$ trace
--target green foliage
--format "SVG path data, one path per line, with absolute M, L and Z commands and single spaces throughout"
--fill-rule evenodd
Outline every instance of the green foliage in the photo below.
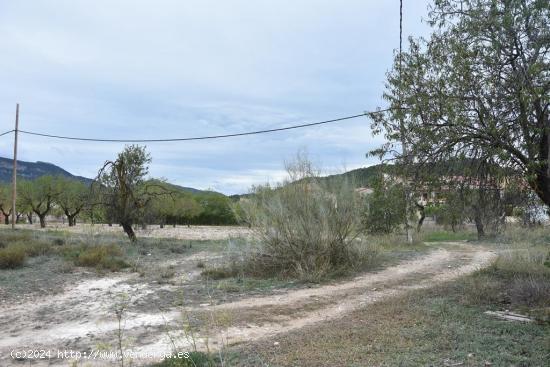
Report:
M 65 257 L 72 260 L 76 266 L 92 267 L 103 270 L 118 271 L 129 266 L 122 257 L 122 250 L 118 246 L 111 244 L 112 245 L 80 246 L 68 246 L 64 251 Z
M 1 186 L 0 184 L 0 213 L 4 214 L 5 220 L 5 224 L 9 224 L 9 215 L 11 215 L 12 209 L 12 191 L 11 186 L 2 184 Z
M 195 196 L 195 200 L 199 203 L 201 209 L 196 216 L 190 218 L 191 223 L 197 224 L 214 225 L 231 225 L 237 222 L 231 206 L 231 199 L 220 194 L 214 193 L 203 193 Z
M 107 218 L 113 222 L 121 225 L 131 241 L 135 241 L 136 237 L 132 227 L 134 223 L 140 222 L 140 218 L 143 214 L 142 209 L 146 208 L 149 203 L 155 195 L 151 192 L 149 187 L 145 181 L 151 159 L 150 155 L 146 152 L 145 147 L 141 147 L 136 145 L 125 146 L 123 151 L 119 153 L 116 160 L 112 161 L 107 161 L 99 172 L 94 188 L 96 189 L 101 203 L 105 209 Z
M 406 206 L 404 189 L 402 184 L 393 182 L 388 178 L 386 179 L 382 174 L 373 181 L 373 193 L 368 195 L 366 199 L 366 209 L 363 218 L 364 225 L 368 232 L 372 234 L 391 233 L 406 221 Z
M 56 188 L 54 189 L 57 193 L 55 200 L 56 203 L 67 217 L 69 222 L 69 226 L 73 226 L 75 223 L 75 219 L 89 202 L 91 192 L 89 187 L 80 181 L 60 176 L 55 178 L 54 184 Z
M 45 218 L 47 214 L 49 214 L 56 199 L 59 194 L 58 188 L 55 183 L 55 178 L 52 176 L 42 176 L 33 181 L 22 180 L 18 181 L 18 194 L 22 206 L 27 208 L 39 217 L 42 229 L 46 226 Z
M 451 158 L 465 158 L 492 162 L 520 175 L 546 204 L 550 206 L 550 179 L 548 142 L 548 110 L 550 103 L 549 84 L 550 61 L 547 56 L 550 51 L 548 20 L 550 16 L 550 2 L 537 0 L 518 1 L 468 0 L 462 1 L 443 0 L 434 2 L 427 22 L 435 29 L 428 40 L 411 39 L 408 49 L 395 57 L 394 69 L 388 74 L 387 88 L 384 97 L 390 108 L 384 112 L 372 114 L 374 133 L 384 133 L 388 143 L 374 153 L 385 155 L 395 152 L 404 136 L 409 149 L 407 158 L 419 162 L 444 162 Z
M 5 248 L 0 248 L 0 269 L 12 269 L 20 267 L 24 264 L 26 256 L 25 248 L 21 246 L 9 246 Z

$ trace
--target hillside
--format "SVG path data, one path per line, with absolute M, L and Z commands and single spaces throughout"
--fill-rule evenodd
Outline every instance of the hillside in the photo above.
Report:
M 38 161 L 36 162 L 18 161 L 17 166 L 18 177 L 25 179 L 32 180 L 46 175 L 57 176 L 61 176 L 77 180 L 88 184 L 92 182 L 93 180 L 89 178 L 74 175 L 60 167 L 50 163 Z M 9 183 L 12 179 L 12 171 L 13 163 L 12 159 L 0 157 L 0 183 Z M 223 195 L 223 194 L 211 191 L 207 191 L 168 183 L 164 183 L 175 191 L 182 191 L 194 194 L 214 193 L 216 194 Z
M 61 168 L 53 164 L 39 161 L 33 162 L 19 161 L 18 159 L 17 168 L 18 177 L 26 179 L 33 180 L 44 175 L 61 176 L 81 181 L 87 183 L 91 183 L 91 179 L 79 176 L 76 176 Z M 4 183 L 12 181 L 13 163 L 12 159 L 0 157 L 0 182 Z

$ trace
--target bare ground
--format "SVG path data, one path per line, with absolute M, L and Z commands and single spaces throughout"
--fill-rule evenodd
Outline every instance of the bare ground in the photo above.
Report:
M 146 229 L 136 228 L 137 237 L 166 238 L 188 240 L 221 240 L 230 238 L 243 237 L 249 236 L 251 232 L 247 227 L 231 226 L 187 226 L 179 225 L 175 227 L 168 225 L 161 228 L 157 225 L 149 225 Z M 117 225 L 109 226 L 105 224 L 78 224 L 73 227 L 67 227 L 67 225 L 62 223 L 49 223 L 47 229 L 50 230 L 57 230 L 72 233 L 97 235 L 98 234 L 112 233 L 124 236 L 121 228 Z M 33 228 L 40 229 L 36 223 Z
M 183 302 L 178 306 L 172 303 L 160 303 L 160 306 L 151 307 L 152 301 L 164 295 L 181 293 L 181 298 L 194 297 L 182 291 L 187 282 L 197 282 L 198 272 L 195 265 L 198 259 L 207 259 L 212 255 L 204 252 L 194 254 L 181 261 L 175 261 L 170 265 L 177 270 L 178 275 L 185 274 L 185 279 L 164 283 L 143 282 L 137 274 L 119 274 L 97 279 L 78 280 L 72 285 L 69 281 L 58 294 L 33 297 L 2 308 L 0 312 L 0 365 L 26 365 L 30 361 L 22 362 L 11 360 L 10 350 L 41 349 L 80 351 L 88 356 L 96 350 L 114 350 L 117 338 L 116 333 L 119 327 L 114 311 L 122 304 L 126 306 L 122 323 L 124 348 L 134 352 L 133 364 L 144 365 L 160 359 L 163 353 L 169 353 L 176 347 L 182 350 L 191 350 L 194 343 L 199 350 L 214 349 L 269 337 L 328 320 L 344 317 L 348 313 L 377 301 L 401 294 L 409 290 L 424 288 L 470 273 L 488 264 L 495 255 L 491 250 L 461 242 L 449 243 L 419 258 L 403 262 L 375 273 L 367 273 L 350 280 L 308 288 L 272 292 L 266 296 L 239 295 L 224 299 L 212 295 L 206 287 L 200 302 Z M 32 366 L 64 366 L 69 363 L 54 354 L 52 360 L 34 360 Z M 112 365 L 112 360 L 97 359 L 85 361 L 86 365 Z M 193 325 L 193 334 L 185 327 L 186 323 Z M 147 358 L 146 354 L 155 355 L 156 359 Z

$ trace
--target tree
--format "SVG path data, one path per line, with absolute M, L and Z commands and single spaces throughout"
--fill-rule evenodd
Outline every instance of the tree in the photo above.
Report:
M 143 208 L 147 207 L 153 198 L 159 195 L 152 191 L 159 185 L 149 184 L 144 180 L 148 173 L 148 167 L 151 162 L 150 154 L 146 152 L 146 148 L 136 145 L 129 145 L 120 153 L 114 161 L 106 161 L 100 170 L 93 186 L 98 192 L 100 202 L 105 208 L 107 218 L 121 225 L 124 231 L 132 242 L 138 240 L 132 226 L 140 221 Z
M 76 223 L 76 218 L 81 212 L 87 204 L 88 202 L 90 191 L 88 187 L 82 182 L 62 177 L 57 177 L 55 180 L 56 190 L 58 193 L 55 202 L 60 208 L 68 219 L 68 225 L 73 227 Z
M 393 182 L 390 177 L 386 178 L 382 175 L 379 175 L 376 180 L 372 183 L 373 191 L 366 199 L 367 206 L 364 214 L 363 221 L 368 233 L 390 233 L 397 229 L 401 224 L 406 223 L 406 202 L 403 185 L 397 182 Z
M 447 160 L 454 157 L 491 161 L 521 176 L 546 205 L 550 205 L 550 121 L 549 117 L 550 91 L 550 3 L 546 0 L 465 0 L 461 1 L 437 0 L 431 10 L 428 22 L 435 30 L 428 41 L 411 39 L 408 51 L 396 57 L 394 68 L 388 74 L 387 88 L 384 97 L 390 104 L 390 110 L 372 114 L 374 133 L 385 133 L 388 143 L 374 153 L 382 156 L 395 151 L 401 137 L 400 120 L 403 119 L 404 134 L 409 150 L 409 161 L 418 164 Z
M 186 217 L 187 222 L 189 225 L 192 221 L 196 221 L 202 224 L 215 225 L 229 225 L 237 223 L 231 206 L 231 199 L 221 194 L 209 192 L 202 194 L 196 196 L 200 209 L 194 217 Z M 190 207 L 195 205 L 190 202 L 185 204 Z
M 0 185 L 0 211 L 4 216 L 4 221 L 6 225 L 10 224 L 10 216 L 12 212 L 12 191 L 10 186 L 6 185 Z
M 45 228 L 46 224 L 46 217 L 51 210 L 55 199 L 57 198 L 58 192 L 55 183 L 54 177 L 50 176 L 42 176 L 32 181 L 24 180 L 18 181 L 18 196 L 20 197 L 20 201 L 22 205 L 31 209 L 39 218 L 41 228 Z

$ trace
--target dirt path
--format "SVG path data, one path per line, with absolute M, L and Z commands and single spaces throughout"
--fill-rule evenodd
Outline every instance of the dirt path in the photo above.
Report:
M 129 308 L 124 317 L 124 338 L 134 354 L 134 363 L 141 366 L 153 361 L 145 356 L 153 355 L 159 360 L 163 353 L 169 353 L 175 344 L 182 350 L 190 350 L 192 341 L 189 334 L 184 333 L 176 324 L 181 324 L 182 316 L 201 325 L 194 338 L 200 350 L 204 348 L 206 341 L 213 348 L 272 336 L 319 322 L 343 316 L 347 313 L 381 299 L 397 295 L 409 290 L 429 287 L 435 284 L 453 279 L 487 265 L 496 254 L 486 249 L 460 242 L 434 251 L 420 258 L 404 262 L 375 273 L 368 273 L 351 280 L 317 287 L 281 292 L 268 296 L 247 298 L 228 303 L 183 308 L 171 308 L 162 312 L 150 313 L 140 312 L 138 308 Z M 104 351 L 114 349 L 118 327 L 114 310 L 117 304 L 124 303 L 137 304 L 148 295 L 160 289 L 134 282 L 137 275 L 123 275 L 76 284 L 63 292 L 39 301 L 16 305 L 0 310 L 0 365 L 18 366 L 27 364 L 10 359 L 10 350 L 39 349 L 85 351 L 88 357 L 102 346 Z M 32 366 L 67 366 L 69 361 L 55 358 L 49 361 L 33 361 Z M 86 365 L 103 366 L 112 363 L 104 359 L 86 360 Z M 120 294 L 131 295 L 129 302 L 122 299 Z M 162 285 L 166 288 L 177 287 L 172 285 Z

